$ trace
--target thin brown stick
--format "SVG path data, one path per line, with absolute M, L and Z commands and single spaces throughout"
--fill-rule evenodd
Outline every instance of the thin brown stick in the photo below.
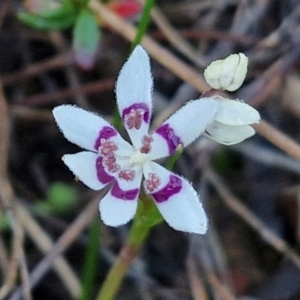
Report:
M 46 254 L 52 249 L 53 243 L 50 238 L 47 234 L 32 217 L 25 208 L 24 208 L 19 204 L 17 208 L 17 211 L 20 221 L 23 225 L 25 230 L 32 240 L 41 251 Z M 63 257 L 60 256 L 55 259 L 54 263 L 54 268 L 72 297 L 73 299 L 77 299 L 80 293 L 81 286 L 79 281 L 75 273 L 71 268 Z
M 72 55 L 70 51 L 62 54 L 60 54 L 54 57 L 35 64 L 32 64 L 26 68 L 19 71 L 15 73 L 7 75 L 2 77 L 2 86 L 6 86 L 19 83 L 21 81 L 27 80 L 28 78 L 38 74 L 41 73 L 61 67 L 69 64 L 73 62 L 74 60 Z
M 35 107 L 30 107 L 22 105 L 12 105 L 8 108 L 10 112 L 14 117 L 24 119 L 28 122 L 35 122 L 39 121 L 46 122 L 53 122 L 53 116 L 51 112 L 49 110 L 45 109 L 39 109 Z
M 227 300 L 236 300 L 236 298 L 220 280 L 214 273 L 210 273 L 208 276 L 208 279 L 210 283 L 213 287 L 220 299 Z
M 4 299 L 14 286 L 16 281 L 18 264 L 20 269 L 22 282 L 23 282 L 23 295 L 25 300 L 31 300 L 30 288 L 28 286 L 28 274 L 23 247 L 23 230 L 17 218 L 14 203 L 14 193 L 9 181 L 7 173 L 8 149 L 10 128 L 9 124 L 8 111 L 6 100 L 3 93 L 2 86 L 0 84 L 0 202 L 9 219 L 12 228 L 13 236 L 13 241 L 12 245 L 11 258 L 3 286 L 0 289 L 0 299 Z
M 193 63 L 199 67 L 203 68 L 205 66 L 205 62 L 204 61 L 193 47 L 188 43 L 186 39 L 182 38 L 179 32 L 172 27 L 168 20 L 161 11 L 158 7 L 153 7 L 151 13 L 152 18 L 161 31 L 166 37 L 169 42 L 180 52 L 193 62 Z M 146 2 L 144 0 L 140 0 L 141 4 Z
M 23 102 L 28 105 L 33 105 L 44 104 L 51 101 L 54 102 L 66 102 L 66 98 L 70 98 L 79 93 L 86 94 L 84 95 L 99 93 L 106 90 L 112 90 L 115 84 L 115 79 L 106 79 L 106 80 L 88 83 L 74 88 L 68 88 L 53 92 L 53 93 L 44 94 L 40 94 L 24 98 Z
M 300 161 L 300 153 L 299 144 L 298 144 L 292 139 L 280 131 L 275 129 L 275 128 L 265 121 L 261 120 L 260 124 L 254 125 L 253 126 L 254 128 L 257 132 L 279 148 L 280 149 L 284 151 L 292 157 Z
M 108 189 L 103 189 L 96 198 L 92 200 L 62 235 L 48 253 L 37 265 L 33 270 L 30 275 L 30 287 L 34 288 L 48 272 L 52 265 L 54 260 L 59 256 L 75 241 L 78 236 L 86 227 L 90 223 L 92 219 L 98 212 L 98 203 L 100 199 L 104 196 Z M 8 300 L 19 300 L 21 294 L 21 290 L 19 287 L 12 295 Z
M 0 31 L 2 28 L 2 26 L 6 15 L 9 10 L 12 0 L 5 0 L 3 1 L 2 2 L 0 8 Z
M 69 85 L 72 89 L 80 89 L 81 84 L 77 75 L 74 65 L 71 64 L 66 66 L 65 70 Z M 51 39 L 58 50 L 62 52 L 67 48 L 68 48 L 68 45 L 62 34 L 59 32 L 51 32 L 50 35 Z M 86 100 L 86 95 L 83 93 L 76 93 L 74 96 L 77 104 L 82 107 L 86 107 L 87 99 Z
M 283 255 L 289 259 L 300 269 L 300 257 L 295 250 L 292 249 L 284 240 L 277 236 L 257 217 L 243 204 L 239 200 L 237 197 L 235 197 L 221 180 L 217 174 L 211 169 L 207 169 L 205 172 L 206 177 L 216 189 L 226 205 L 233 211 L 238 215 L 250 226 L 260 235 L 262 239 Z
M 198 276 L 196 267 L 197 265 L 194 260 L 190 255 L 187 259 L 187 273 L 189 278 L 189 282 L 191 287 L 193 298 L 195 300 L 209 300 L 209 297 L 204 285 L 204 284 L 200 277 Z
M 29 278 L 26 260 L 25 254 L 23 248 L 23 246 L 20 250 L 20 254 L 19 265 L 20 273 L 22 281 L 23 289 L 23 296 L 25 300 L 32 300 L 31 291 L 31 289 L 29 283 Z M 24 239 L 24 236 L 23 237 Z

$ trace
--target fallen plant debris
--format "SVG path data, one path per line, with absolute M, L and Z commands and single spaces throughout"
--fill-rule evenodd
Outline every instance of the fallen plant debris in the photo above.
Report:
M 154 85 L 153 95 L 154 109 L 153 130 L 190 99 L 199 99 L 202 93 L 206 96 L 209 89 L 203 75 L 204 70 L 212 61 L 223 59 L 232 53 L 244 53 L 250 61 L 244 84 L 237 91 L 217 93 L 220 98 L 241 99 L 258 110 L 262 118 L 261 122 L 253 126 L 257 134 L 250 140 L 236 146 L 223 146 L 203 137 L 187 148 L 176 162 L 174 172 L 188 178 L 199 193 L 209 220 L 209 231 L 204 235 L 188 235 L 175 231 L 164 223 L 150 231 L 146 244 L 127 272 L 116 299 L 254 299 L 291 300 L 300 298 L 299 211 L 300 129 L 299 114 L 299 28 L 300 4 L 295 0 L 279 1 L 271 0 L 237 1 L 233 0 L 211 1 L 158 1 L 151 11 L 151 22 L 141 43 L 150 56 Z M 101 39 L 94 30 L 93 68 L 88 71 L 78 67 L 75 62 L 71 27 L 41 32 L 22 23 L 17 17 L 27 1 L 2 0 L 0 4 L 0 79 L 2 92 L 0 96 L 0 283 L 0 299 L 95 299 L 107 273 L 125 242 L 130 226 L 111 228 L 99 223 L 98 202 L 108 191 L 95 192 L 88 189 L 73 177 L 61 160 L 63 154 L 80 152 L 78 147 L 66 141 L 57 128 L 51 114 L 53 108 L 62 104 L 76 105 L 90 111 L 95 111 L 113 123 L 115 119 L 114 85 L 120 70 L 129 55 L 131 42 L 135 38 L 143 12 L 134 9 L 135 15 L 124 19 L 125 12 L 114 11 L 112 7 L 122 8 L 126 1 L 114 1 L 112 6 L 95 1 L 79 1 L 87 14 L 80 18 L 85 27 L 86 19 L 101 29 Z M 144 1 L 127 1 L 135 8 L 144 6 Z M 130 261 L 133 253 L 124 251 L 124 257 Z M 79 33 L 81 45 L 85 45 L 85 36 Z M 48 196 L 55 185 L 55 196 Z M 40 4 L 48 1 L 34 0 Z

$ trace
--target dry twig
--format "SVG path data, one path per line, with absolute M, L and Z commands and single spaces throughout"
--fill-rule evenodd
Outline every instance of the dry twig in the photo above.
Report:
M 300 269 L 300 257 L 297 252 L 290 247 L 285 241 L 276 235 L 257 217 L 243 204 L 238 200 L 222 182 L 218 175 L 211 169 L 205 170 L 205 176 L 211 183 L 215 187 L 219 194 L 222 198 L 227 206 L 238 215 L 260 235 L 262 239 L 283 255 L 289 259 Z
M 17 273 L 18 265 L 20 270 L 23 284 L 23 295 L 26 300 L 30 300 L 31 298 L 30 289 L 28 285 L 28 274 L 23 247 L 23 230 L 17 218 L 17 215 L 15 211 L 14 193 L 9 181 L 7 173 L 7 169 L 9 137 L 10 128 L 9 125 L 8 111 L 5 98 L 2 90 L 2 86 L 0 86 L 0 157 L 0 199 L 2 208 L 8 216 L 11 226 L 13 234 L 13 238 L 10 262 L 8 266 L 7 273 L 4 284 L 0 289 L 0 299 L 4 299 L 15 285 Z

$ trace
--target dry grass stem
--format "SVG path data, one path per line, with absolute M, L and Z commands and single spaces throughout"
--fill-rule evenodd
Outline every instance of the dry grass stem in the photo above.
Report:
M 98 212 L 98 204 L 100 199 L 105 195 L 106 189 L 104 191 L 100 192 L 98 196 L 93 199 L 65 231 L 52 248 L 37 265 L 32 271 L 30 275 L 30 284 L 31 288 L 37 285 L 47 273 L 52 266 L 54 260 L 58 257 L 75 241 L 78 236 L 90 223 L 93 218 Z M 22 292 L 19 287 L 10 297 L 8 300 L 18 300 Z
M 282 239 L 273 233 L 269 228 L 265 226 L 263 222 L 250 211 L 245 205 L 241 203 L 238 198 L 233 195 L 228 188 L 224 185 L 219 177 L 212 169 L 205 170 L 205 176 L 211 183 L 214 186 L 226 205 L 239 216 L 259 234 L 264 241 L 265 241 L 275 249 L 289 259 L 300 269 L 300 257 L 298 253 L 293 249 Z
M 24 227 L 25 230 L 29 236 L 40 250 L 46 255 L 53 247 L 53 243 L 50 238 L 47 234 L 24 208 L 19 204 L 17 210 L 20 221 Z M 79 280 L 72 269 L 63 257 L 59 256 L 54 260 L 53 264 L 56 271 L 61 280 L 73 299 L 78 299 L 80 292 L 80 284 Z
M 7 169 L 8 154 L 10 131 L 8 112 L 6 101 L 2 90 L 2 86 L 0 83 L 0 199 L 2 208 L 7 215 L 13 232 L 13 238 L 10 261 L 8 267 L 4 283 L 0 289 L 0 299 L 4 299 L 13 288 L 16 282 L 18 266 L 20 267 L 21 277 L 23 284 L 24 300 L 31 300 L 30 288 L 28 286 L 28 274 L 23 247 L 23 230 L 16 215 L 14 199 L 14 193 L 8 178 Z

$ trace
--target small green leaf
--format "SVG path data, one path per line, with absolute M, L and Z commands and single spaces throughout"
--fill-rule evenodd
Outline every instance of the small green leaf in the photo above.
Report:
M 52 184 L 49 188 L 47 192 L 46 201 L 41 201 L 37 203 L 37 207 L 40 211 L 48 213 L 57 214 L 64 214 L 67 212 L 72 212 L 76 206 L 78 198 L 78 193 L 74 187 L 61 182 L 57 182 Z
M 62 2 L 60 7 L 56 9 L 51 10 L 47 9 L 43 10 L 38 13 L 20 12 L 17 14 L 17 18 L 29 26 L 33 27 L 40 30 L 59 30 L 67 28 L 73 25 L 77 16 L 78 12 L 72 0 L 66 0 Z
M 68 16 L 64 18 L 60 19 L 48 19 L 37 15 L 24 12 L 19 12 L 17 15 L 18 19 L 27 25 L 36 29 L 41 30 L 49 31 L 50 30 L 60 30 L 65 29 L 71 27 L 74 22 L 75 18 L 72 16 Z
M 8 231 L 11 227 L 11 225 L 8 217 L 7 214 L 3 213 L 1 214 L 0 223 L 0 230 L 3 231 Z
M 90 1 L 91 0 L 79 0 L 79 3 L 81 7 L 86 7 Z
M 84 69 L 87 70 L 93 67 L 95 60 L 98 48 L 101 35 L 100 29 L 92 12 L 88 9 L 83 9 L 79 14 L 74 28 L 73 37 L 73 48 L 75 55 L 75 59 L 78 65 Z
M 172 170 L 175 164 L 182 154 L 183 152 L 183 146 L 180 144 L 179 144 L 176 149 L 176 151 L 173 155 L 168 158 L 166 165 L 166 169 L 171 170 Z

